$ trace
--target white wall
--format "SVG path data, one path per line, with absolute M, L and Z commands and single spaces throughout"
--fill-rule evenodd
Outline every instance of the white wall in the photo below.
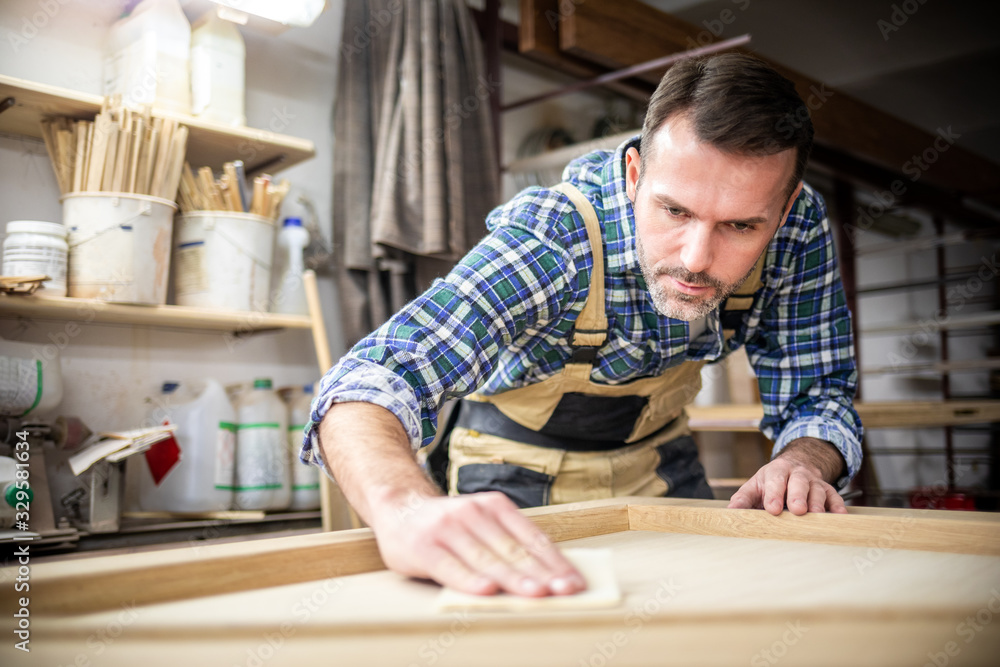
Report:
M 310 383 L 319 375 L 309 331 L 261 333 L 231 346 L 222 334 L 83 323 L 77 336 L 66 337 L 66 322 L 0 319 L 0 336 L 43 346 L 61 342 L 65 397 L 53 414 L 79 415 L 93 430 L 122 429 L 140 424 L 147 409 L 143 399 L 157 390 L 161 381 L 213 376 L 226 384 L 268 375 L 279 385 Z M 310 28 L 290 30 L 276 38 L 244 32 L 247 49 L 247 124 L 314 141 L 317 157 L 280 173 L 294 184 L 283 214 L 301 213 L 294 200 L 302 193 L 314 203 L 323 232 L 329 239 L 333 142 L 331 121 L 341 16 L 337 3 Z M 1 74 L 99 94 L 103 43 L 108 28 L 120 13 L 122 3 L 73 0 L 5 0 L 0 6 L 0 70 Z M 62 221 L 59 194 L 44 146 L 39 140 L 0 136 L 0 229 L 14 219 Z M 335 315 L 337 307 L 332 281 L 321 277 L 320 288 L 334 359 L 344 351 Z M 186 3 L 191 20 L 200 6 Z

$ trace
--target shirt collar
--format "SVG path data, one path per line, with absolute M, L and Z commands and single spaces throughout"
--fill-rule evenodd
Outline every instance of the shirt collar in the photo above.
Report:
M 625 173 L 625 155 L 628 149 L 632 147 L 639 149 L 641 135 L 637 135 L 622 143 L 602 168 L 601 200 L 604 210 L 605 239 L 607 244 L 606 271 L 610 273 L 634 273 L 641 276 L 635 242 L 635 224 L 632 203 L 627 195 Z

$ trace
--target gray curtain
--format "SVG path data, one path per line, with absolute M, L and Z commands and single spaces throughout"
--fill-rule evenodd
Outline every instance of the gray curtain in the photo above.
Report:
M 498 202 L 498 173 L 488 99 L 498 84 L 487 79 L 480 40 L 465 3 L 460 0 L 346 0 L 334 116 L 334 190 L 333 223 L 345 340 L 352 345 L 449 268 L 485 233 L 484 217 Z

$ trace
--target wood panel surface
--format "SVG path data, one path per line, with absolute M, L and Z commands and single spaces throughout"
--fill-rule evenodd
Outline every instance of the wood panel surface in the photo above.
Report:
M 251 664 L 255 659 L 266 665 L 339 664 L 391 665 L 768 664 L 763 651 L 779 652 L 786 665 L 919 665 L 953 640 L 961 651 L 948 665 L 990 665 L 1000 643 L 1000 623 L 985 624 L 971 635 L 955 631 L 964 620 L 1000 608 L 1000 557 L 838 545 L 638 530 L 568 540 L 565 547 L 612 548 L 624 603 L 617 609 L 515 614 L 435 611 L 439 587 L 386 572 L 372 572 L 140 607 L 125 603 L 105 612 L 61 618 L 46 615 L 34 621 L 34 653 L 46 664 L 69 664 L 79 655 L 90 658 L 101 649 L 101 665 Z M 920 513 L 917 522 L 930 518 L 952 525 L 970 525 L 968 517 L 951 519 Z M 662 510 L 719 510 L 662 503 Z M 899 521 L 899 513 L 858 515 Z M 93 641 L 110 630 L 115 633 L 114 642 Z M 285 571 L 305 566 L 297 560 L 288 560 Z

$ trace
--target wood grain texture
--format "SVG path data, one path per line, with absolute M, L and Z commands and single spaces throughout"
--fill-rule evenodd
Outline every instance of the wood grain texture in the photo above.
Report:
M 993 517 L 976 520 L 958 521 L 943 517 L 920 517 L 903 510 L 891 517 L 866 515 L 808 514 L 798 517 L 786 511 L 777 517 L 760 510 L 728 510 L 724 512 L 694 507 L 667 507 L 633 502 L 629 507 L 630 530 L 639 530 L 808 542 L 814 543 L 1000 556 L 1000 521 Z
M 616 609 L 517 613 L 440 613 L 434 606 L 440 587 L 387 572 L 372 572 L 140 607 L 128 602 L 102 613 L 64 617 L 32 614 L 33 646 L 43 664 L 72 664 L 74 657 L 100 646 L 102 665 L 246 664 L 255 659 L 269 666 L 319 663 L 381 665 L 554 665 L 559 664 L 692 665 L 769 664 L 760 652 L 777 648 L 783 665 L 920 665 L 951 641 L 961 642 L 961 660 L 950 659 L 949 665 L 993 665 L 1000 636 L 1000 623 L 984 624 L 967 643 L 955 630 L 966 620 L 1000 608 L 1000 557 L 887 549 L 867 567 L 859 568 L 858 561 L 872 560 L 871 548 L 635 530 L 570 540 L 566 548 L 613 548 L 617 581 L 625 598 Z M 654 503 L 662 508 L 710 509 L 718 505 Z M 96 639 L 114 629 L 114 642 L 101 642 Z M 290 559 L 285 570 L 300 568 L 300 561 Z

